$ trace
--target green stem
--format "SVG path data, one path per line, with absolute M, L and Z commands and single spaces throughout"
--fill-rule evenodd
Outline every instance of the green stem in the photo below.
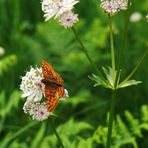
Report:
M 119 84 L 120 85 L 130 79 L 138 69 L 141 65 L 144 59 L 148 53 L 148 49 L 147 49 L 144 54 L 139 61 L 135 67 L 132 71 L 127 77 L 124 81 Z
M 76 39 L 79 43 L 80 45 L 82 50 L 86 56 L 88 60 L 98 75 L 105 81 L 104 77 L 102 75 L 99 71 L 98 69 L 92 60 L 87 51 L 84 45 L 79 37 L 77 32 L 75 28 L 73 27 L 72 26 L 72 30 L 74 34 Z
M 13 137 L 12 135 L 6 143 L 4 143 L 3 147 L 7 147 L 8 144 L 14 139 L 20 135 L 25 132 L 30 128 L 38 123 L 39 122 L 31 122 L 31 123 L 22 128 L 14 134 L 13 133 Z
M 109 22 L 110 36 L 110 40 L 111 54 L 111 58 L 112 68 L 115 73 L 116 66 L 115 65 L 115 52 L 113 39 L 113 35 L 112 22 L 112 17 L 109 16 Z
M 128 9 L 126 11 L 124 25 L 123 34 L 120 47 L 119 50 L 118 64 L 117 68 L 118 66 L 118 72 L 122 66 L 123 62 L 122 61 L 124 52 L 123 54 L 123 51 L 125 47 L 127 36 L 129 22 L 130 10 L 130 2 L 131 4 L 130 0 L 128 2 Z
M 54 126 L 52 122 L 51 125 L 52 123 L 52 128 L 55 135 L 61 147 L 61 148 L 65 148 L 63 144 L 62 140 L 59 135 Z
M 110 144 L 111 146 L 111 141 L 112 129 L 114 116 L 115 108 L 116 94 L 116 90 L 113 90 L 112 92 L 112 96 L 110 110 L 109 119 L 108 128 L 107 139 L 106 148 L 110 148 L 111 147 Z

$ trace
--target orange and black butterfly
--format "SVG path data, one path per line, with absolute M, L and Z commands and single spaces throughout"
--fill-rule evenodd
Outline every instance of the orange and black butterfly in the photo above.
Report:
M 42 69 L 43 77 L 42 81 L 45 85 L 45 92 L 46 102 L 47 110 L 50 112 L 52 112 L 56 107 L 60 98 L 64 95 L 64 87 L 62 87 L 63 81 L 63 80 L 60 75 L 56 72 L 55 72 L 53 68 L 47 61 L 43 60 L 42 61 Z

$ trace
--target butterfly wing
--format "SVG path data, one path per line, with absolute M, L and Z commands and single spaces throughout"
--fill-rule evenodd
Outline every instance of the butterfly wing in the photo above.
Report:
M 43 60 L 42 63 L 42 71 L 44 79 L 49 81 L 52 82 L 53 82 L 60 85 L 63 83 L 63 80 L 60 75 L 56 72 L 55 72 L 53 68 L 47 61 Z
M 45 87 L 45 92 L 46 102 L 47 110 L 50 112 L 52 112 L 56 107 L 60 98 L 64 95 L 64 88 L 61 86 L 56 89 L 52 90 L 50 87 L 46 86 Z

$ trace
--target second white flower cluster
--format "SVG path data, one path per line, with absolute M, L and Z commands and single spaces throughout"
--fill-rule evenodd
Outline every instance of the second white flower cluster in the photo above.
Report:
M 80 1 L 76 0 L 43 0 L 42 3 L 42 10 L 44 13 L 45 21 L 47 21 L 53 17 L 55 18 L 53 19 L 58 19 L 59 23 L 66 28 L 72 27 L 76 22 L 78 22 L 79 18 L 78 20 L 78 14 L 75 14 L 73 11 L 74 5 L 78 3 Z
M 109 0 L 111 1 L 107 0 L 101 0 L 101 4 L 100 7 L 104 9 L 104 10 L 109 16 L 113 16 L 114 15 L 121 10 L 126 10 L 128 7 L 128 0 Z

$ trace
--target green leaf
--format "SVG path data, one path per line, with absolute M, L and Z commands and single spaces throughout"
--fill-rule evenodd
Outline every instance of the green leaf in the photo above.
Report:
M 91 80 L 96 82 L 94 85 L 94 87 L 102 85 L 102 86 L 106 88 L 110 88 L 111 90 L 112 86 L 110 84 L 103 80 L 100 76 L 97 76 L 93 74 L 90 76 L 88 76 Z
M 78 135 L 83 133 L 84 131 L 84 133 L 89 130 L 91 130 L 94 128 L 91 125 L 85 122 L 77 122 L 73 120 L 75 119 L 71 119 L 65 123 L 60 125 L 57 129 L 57 131 L 61 138 L 63 143 L 64 143 L 64 146 L 68 148 L 69 147 L 71 147 L 72 141 L 79 137 Z M 55 135 L 51 135 L 49 141 L 51 147 L 53 146 L 54 148 L 57 143 L 57 140 Z
M 142 137 L 141 129 L 140 128 L 136 128 L 138 127 L 140 123 L 138 119 L 134 118 L 134 117 L 129 111 L 125 111 L 125 115 L 128 121 L 132 132 L 139 137 Z
M 0 60 L 0 76 L 4 74 L 4 72 L 6 72 L 11 68 L 12 68 L 16 65 L 17 61 L 17 56 L 15 55 L 10 55 L 4 58 L 5 59 Z
M 138 84 L 143 82 L 141 81 L 131 80 L 127 80 L 127 81 L 124 82 L 124 81 L 120 83 L 117 87 L 118 88 L 122 88 L 134 85 L 138 85 Z

